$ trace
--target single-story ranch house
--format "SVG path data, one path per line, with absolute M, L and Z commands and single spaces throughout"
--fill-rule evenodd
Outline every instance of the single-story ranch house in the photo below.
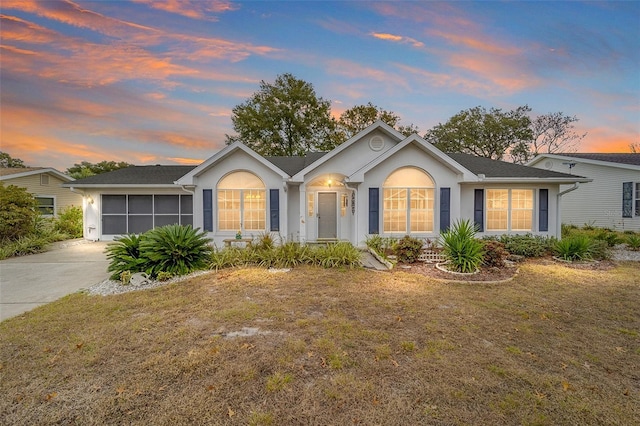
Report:
M 125 233 L 140 233 L 155 227 L 173 223 L 190 224 L 207 232 L 217 246 L 240 233 L 244 239 L 271 232 L 289 240 L 304 242 L 342 240 L 361 246 L 370 234 L 401 238 L 406 234 L 421 238 L 436 238 L 440 232 L 459 219 L 473 219 L 483 235 L 500 235 L 506 233 L 529 233 L 560 237 L 560 208 L 562 196 L 559 185 L 577 185 L 591 180 L 567 173 L 524 166 L 461 154 L 445 154 L 417 135 L 406 137 L 385 123 L 378 121 L 329 152 L 292 157 L 263 157 L 241 143 L 228 145 L 198 166 L 135 166 L 70 182 L 64 185 L 85 195 L 84 237 L 93 240 L 110 240 Z
M 573 224 L 579 226 L 588 225 L 619 230 L 640 231 L 640 153 L 564 153 L 560 154 L 542 154 L 533 159 L 528 165 L 538 168 L 549 170 L 572 173 L 594 179 L 592 183 L 564 197 L 562 213 L 562 223 Z
M 0 180 L 6 186 L 12 185 L 18 187 L 24 188 L 35 197 L 38 203 L 38 210 L 43 216 L 54 217 L 67 208 L 74 206 L 81 207 L 83 202 L 83 196 L 77 193 L 71 192 L 67 189 L 62 187 L 61 185 L 68 182 L 74 182 L 73 178 L 53 168 L 47 167 L 24 167 L 20 168 L 0 168 Z

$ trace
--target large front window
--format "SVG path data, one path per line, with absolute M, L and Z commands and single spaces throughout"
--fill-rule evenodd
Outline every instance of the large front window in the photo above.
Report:
M 217 190 L 218 198 L 218 229 L 222 231 L 266 231 L 266 195 L 265 186 L 261 180 L 253 174 L 248 172 L 235 172 L 226 176 L 219 182 Z
M 383 229 L 385 233 L 424 233 L 433 231 L 434 203 L 434 197 L 433 180 L 423 171 L 417 168 L 409 167 L 396 170 L 385 181 L 383 187 Z
M 533 190 L 525 189 L 488 189 L 486 192 L 486 211 L 487 215 L 486 224 L 487 231 L 531 231 L 533 226 Z

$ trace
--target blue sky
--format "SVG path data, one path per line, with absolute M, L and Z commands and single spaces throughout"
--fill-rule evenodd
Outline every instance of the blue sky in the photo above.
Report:
M 62 170 L 82 161 L 116 160 L 139 164 L 188 164 L 201 162 L 224 146 L 225 134 L 232 134 L 231 110 L 258 90 L 260 81 L 272 82 L 278 74 L 289 73 L 314 85 L 317 95 L 332 102 L 332 113 L 337 116 L 346 109 L 369 102 L 400 115 L 403 125 L 417 125 L 421 134 L 464 109 L 480 106 L 509 110 L 528 103 L 534 116 L 559 111 L 578 118 L 577 130 L 588 134 L 577 149 L 582 152 L 628 152 L 630 143 L 640 143 L 640 2 L 389 2 L 265 1 L 243 2 L 211 1 L 23 1 L 3 0 L 0 11 L 1 149 L 33 166 L 52 166 Z

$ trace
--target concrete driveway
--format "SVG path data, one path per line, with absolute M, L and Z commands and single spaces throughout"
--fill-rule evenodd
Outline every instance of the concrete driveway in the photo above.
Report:
M 55 243 L 50 251 L 43 253 L 13 258 L 0 261 L 0 321 L 28 311 L 36 307 L 56 300 L 62 297 L 101 282 L 110 276 L 106 271 L 108 264 L 104 251 L 107 242 L 92 242 L 84 240 L 73 240 L 65 242 Z

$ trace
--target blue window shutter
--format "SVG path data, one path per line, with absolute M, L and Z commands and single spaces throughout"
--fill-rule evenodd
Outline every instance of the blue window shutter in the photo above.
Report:
M 549 217 L 548 206 L 548 189 L 539 189 L 539 231 L 548 231 L 548 221 Z
M 624 182 L 623 185 L 622 210 L 622 217 L 629 218 L 633 217 L 633 182 Z
M 280 230 L 279 225 L 280 220 L 279 209 L 279 189 L 270 189 L 270 231 L 278 232 Z
M 479 232 L 484 232 L 484 189 L 475 189 L 474 196 L 474 221 L 477 228 Z
M 369 234 L 379 234 L 379 188 L 369 188 Z
M 450 188 L 446 187 L 440 188 L 440 231 L 445 231 L 450 225 Z
M 212 189 L 203 189 L 203 225 L 204 231 L 213 232 L 213 212 L 212 193 Z

